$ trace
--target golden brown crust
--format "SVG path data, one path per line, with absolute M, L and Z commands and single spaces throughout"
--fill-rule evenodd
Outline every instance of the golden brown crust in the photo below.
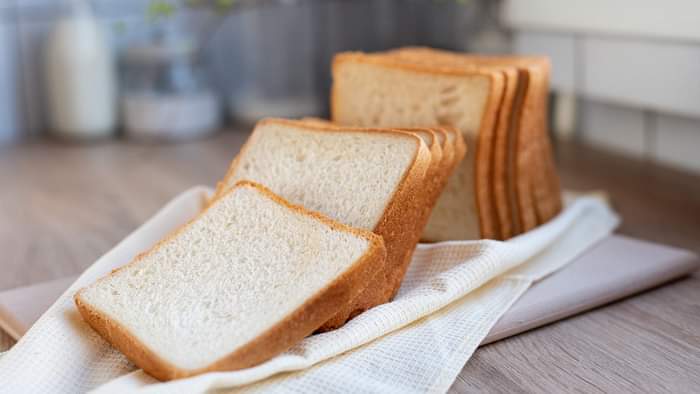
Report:
M 529 200 L 525 201 L 519 196 L 518 189 L 518 185 L 517 170 L 520 145 L 518 145 L 519 136 L 521 132 L 520 122 L 522 114 L 524 98 L 529 79 L 526 72 L 522 69 L 518 69 L 518 82 L 515 100 L 513 106 L 513 113 L 511 117 L 511 122 L 510 131 L 508 135 L 506 163 L 505 164 L 507 184 L 506 184 L 512 218 L 513 230 L 513 235 L 524 233 L 523 226 L 525 221 L 524 216 L 531 215 L 534 210 L 534 206 Z M 532 175 L 528 173 L 527 177 L 522 178 L 526 180 Z
M 533 228 L 537 225 L 537 220 L 535 204 L 531 189 L 531 181 L 536 171 L 532 146 L 535 142 L 532 139 L 532 130 L 533 126 L 531 120 L 533 111 L 537 111 L 527 100 L 527 92 L 530 91 L 530 78 L 529 73 L 525 72 L 520 74 L 522 75 L 522 84 L 524 92 L 521 105 L 519 109 L 518 125 L 514 143 L 515 148 L 513 154 L 514 156 L 509 170 L 512 175 L 512 185 L 518 208 L 519 215 L 519 227 L 521 232 L 526 232 Z
M 483 68 L 467 68 L 442 65 L 430 65 L 402 60 L 389 54 L 367 54 L 360 52 L 346 52 L 335 55 L 332 66 L 333 75 L 337 75 L 338 69 L 342 63 L 349 62 L 372 64 L 413 72 L 453 76 L 472 76 L 476 75 L 488 78 L 490 90 L 482 117 L 481 125 L 474 150 L 475 160 L 474 183 L 474 191 L 476 198 L 476 207 L 479 217 L 479 225 L 482 238 L 489 238 L 494 239 L 499 237 L 497 217 L 491 191 L 491 163 L 494 128 L 496 117 L 504 88 L 504 77 L 500 72 Z M 334 83 L 331 94 L 331 112 L 333 120 L 338 118 L 338 89 Z
M 519 185 L 519 193 L 521 197 L 521 206 L 529 203 L 534 207 L 534 211 L 525 224 L 525 231 L 545 222 L 555 216 L 562 208 L 561 192 L 548 133 L 546 108 L 548 104 L 550 64 L 546 57 L 536 56 L 531 56 L 519 57 L 496 57 L 495 60 L 507 61 L 517 66 L 523 72 L 527 74 L 528 84 L 523 101 L 523 111 L 520 120 L 521 132 L 517 141 L 519 148 L 515 151 L 522 155 L 516 159 Z
M 417 230 L 414 242 L 414 248 L 406 255 L 404 263 L 401 267 L 402 271 L 398 275 L 398 281 L 395 281 L 391 298 L 395 296 L 400 288 L 401 284 L 412 258 L 415 247 L 419 240 L 430 218 L 430 214 L 437 203 L 438 199 L 444 190 L 450 177 L 466 154 L 466 145 L 461 134 L 456 128 L 446 127 L 438 127 L 430 129 L 436 146 L 439 139 L 443 142 L 441 147 L 444 152 L 448 152 L 446 156 L 441 154 L 435 161 L 435 163 L 426 183 L 426 189 L 425 198 L 421 206 L 416 207 L 416 211 L 420 213 L 416 224 Z M 447 137 L 451 132 L 452 138 Z M 438 134 L 442 135 L 442 138 L 438 138 Z M 409 131 L 411 129 L 401 129 Z
M 393 291 L 394 278 L 397 272 L 401 272 L 400 268 L 403 264 L 406 253 L 415 248 L 415 244 L 411 244 L 415 227 L 415 220 L 406 215 L 415 204 L 414 199 L 420 199 L 423 180 L 430 165 L 430 153 L 427 147 L 419 137 L 414 134 L 390 129 L 349 127 L 324 124 L 320 122 L 308 122 L 300 120 L 293 120 L 269 118 L 259 122 L 254 131 L 233 162 L 226 176 L 222 182 L 223 187 L 228 184 L 235 174 L 240 159 L 257 137 L 257 128 L 265 124 L 274 123 L 299 128 L 308 131 L 331 132 L 384 133 L 412 139 L 417 145 L 416 154 L 412 165 L 404 175 L 382 217 L 373 230 L 377 234 L 383 237 L 387 249 L 386 269 L 373 278 L 363 293 L 354 300 L 352 306 L 340 309 L 337 315 L 323 329 L 329 329 L 337 327 L 343 324 L 352 316 L 365 310 L 388 301 Z
M 540 142 L 538 153 L 543 171 L 543 176 L 536 179 L 544 182 L 535 186 L 536 190 L 540 190 L 538 204 L 539 224 L 547 222 L 559 213 L 563 207 L 561 196 L 560 182 L 556 169 L 553 152 L 549 135 L 546 112 L 542 110 L 539 120 L 538 127 L 535 129 L 538 134 L 536 140 Z M 540 58 L 538 63 L 541 73 L 538 94 L 538 105 L 542 108 L 548 108 L 550 64 L 547 58 Z
M 398 130 L 409 132 L 424 132 L 429 133 L 431 141 L 430 145 L 431 157 L 431 163 L 426 174 L 425 179 L 423 183 L 422 198 L 415 199 L 414 205 L 411 209 L 411 219 L 414 224 L 414 229 L 411 240 L 412 247 L 406 253 L 402 263 L 393 274 L 391 282 L 391 291 L 389 299 L 391 299 L 395 296 L 399 289 L 412 258 L 413 253 L 427 222 L 439 195 L 438 188 L 442 180 L 447 174 L 447 168 L 443 159 L 443 153 L 442 146 L 439 142 L 440 139 L 438 135 L 442 132 L 438 129 L 424 128 L 402 128 Z
M 512 219 L 511 205 L 509 200 L 508 187 L 508 178 L 507 165 L 509 133 L 512 131 L 511 126 L 511 122 L 515 97 L 517 90 L 518 77 L 516 69 L 504 69 L 503 71 L 506 82 L 506 86 L 501 107 L 499 110 L 499 115 L 495 141 L 493 161 L 493 192 L 498 220 L 500 227 L 500 240 L 508 239 L 515 235 L 514 225 Z
M 504 79 L 502 74 L 495 72 L 492 78 L 491 90 L 481 124 L 481 129 L 477 143 L 475 154 L 475 158 L 476 162 L 475 167 L 476 172 L 475 179 L 475 190 L 477 197 L 477 208 L 480 215 L 480 220 L 481 238 L 490 239 L 499 239 L 497 216 L 491 191 L 492 167 L 492 161 L 494 137 L 494 127 L 497 117 L 499 104 L 504 93 Z
M 82 299 L 81 294 L 84 289 L 79 290 L 74 297 L 77 308 L 87 323 L 106 340 L 123 353 L 135 364 L 151 375 L 161 380 L 177 379 L 212 371 L 224 371 L 242 369 L 258 364 L 286 350 L 311 333 L 335 313 L 338 307 L 346 304 L 360 293 L 378 270 L 383 266 L 386 253 L 381 237 L 368 231 L 358 229 L 336 222 L 317 212 L 310 211 L 301 206 L 291 204 L 261 185 L 248 181 L 241 181 L 213 201 L 211 205 L 186 224 L 177 229 L 158 243 L 148 251 L 137 256 L 129 265 L 138 264 L 143 258 L 186 229 L 220 199 L 233 192 L 236 188 L 247 187 L 252 188 L 279 204 L 297 213 L 314 218 L 336 231 L 349 233 L 367 240 L 369 244 L 368 251 L 345 272 L 281 321 L 244 346 L 223 358 L 203 368 L 191 370 L 180 368 L 163 359 L 136 338 L 127 328 L 91 306 Z

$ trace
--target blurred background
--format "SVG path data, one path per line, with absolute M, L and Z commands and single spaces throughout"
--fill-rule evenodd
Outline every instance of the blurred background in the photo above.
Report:
M 700 67 L 700 2 L 675 0 L 663 2 L 644 0 L 595 1 L 375 0 L 5 0 L 0 3 L 0 144 L 7 145 L 51 135 L 71 142 L 115 137 L 152 142 L 189 140 L 224 129 L 233 124 L 249 124 L 264 116 L 326 116 L 328 111 L 329 66 L 333 53 L 344 50 L 378 50 L 407 45 L 425 45 L 454 50 L 499 53 L 532 53 L 549 55 L 553 62 L 551 125 L 556 140 L 574 140 L 622 155 L 662 163 L 685 171 L 700 172 L 700 79 L 697 74 Z
M 700 0 L 75 0 L 0 0 L 0 292 L 51 280 L 64 281 L 64 286 L 181 192 L 195 185 L 215 185 L 223 176 L 259 117 L 327 116 L 332 54 L 348 50 L 376 51 L 412 44 L 460 51 L 549 55 L 552 65 L 549 121 L 562 188 L 577 191 L 603 190 L 623 219 L 619 234 L 700 251 Z M 549 327 L 540 338 L 529 333 L 518 348 L 516 341 L 480 354 L 470 373 L 476 378 L 463 383 L 471 391 L 495 387 L 493 376 L 522 376 L 511 384 L 531 383 L 530 390 L 556 392 L 580 385 L 610 392 L 697 387 L 697 323 L 700 276 L 696 275 L 656 292 L 606 308 L 603 312 Z M 550 357 L 521 358 L 536 344 L 547 354 L 561 353 L 561 343 L 579 342 L 586 351 L 569 358 L 553 376 Z M 0 329 L 0 353 L 15 343 Z M 540 371 L 547 371 L 547 379 L 529 379 Z M 506 360 L 514 361 L 502 371 L 494 368 Z M 21 303 L 37 301 L 24 295 Z

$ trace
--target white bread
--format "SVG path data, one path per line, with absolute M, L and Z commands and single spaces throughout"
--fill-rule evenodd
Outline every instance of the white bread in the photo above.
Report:
M 502 72 L 481 69 L 467 70 L 457 67 L 430 66 L 404 61 L 391 56 L 379 54 L 366 54 L 353 52 L 336 55 L 333 65 L 332 116 L 333 121 L 340 124 L 370 127 L 430 127 L 436 125 L 452 125 L 461 131 L 472 153 L 461 162 L 440 199 L 431 220 L 441 221 L 440 240 L 451 239 L 500 238 L 491 189 L 491 160 L 494 131 L 504 86 L 504 77 Z
M 75 301 L 81 314 L 96 331 L 137 365 L 156 378 L 163 380 L 185 377 L 205 372 L 246 368 L 259 363 L 287 349 L 312 332 L 359 293 L 383 265 L 385 252 L 381 238 L 369 232 L 352 228 L 288 203 L 261 186 L 248 182 L 241 182 L 223 194 L 196 218 L 123 267 L 76 293 Z
M 376 276 L 361 295 L 322 328 L 329 329 L 340 326 L 349 318 L 369 308 L 387 302 L 394 292 L 395 284 L 401 282 L 407 255 L 415 249 L 416 216 L 412 209 L 423 185 L 424 178 L 431 161 L 429 150 L 420 137 L 410 133 L 388 130 L 371 130 L 333 127 L 296 121 L 277 119 L 267 119 L 258 123 L 253 133 L 231 165 L 228 173 L 219 186 L 219 194 L 240 179 L 248 179 L 265 184 L 274 192 L 292 202 L 323 213 L 345 224 L 372 231 L 383 237 L 387 251 L 387 262 L 384 271 Z

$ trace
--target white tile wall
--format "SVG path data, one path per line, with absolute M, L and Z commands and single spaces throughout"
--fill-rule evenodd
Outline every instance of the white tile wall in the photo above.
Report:
M 645 158 L 684 170 L 700 173 L 700 119 L 647 111 L 632 107 L 628 107 L 592 100 L 579 100 L 579 136 L 585 143 L 629 156 L 640 158 Z
M 603 99 L 654 110 L 700 117 L 700 45 L 676 42 L 662 42 L 615 38 L 584 37 L 581 42 L 582 80 L 582 93 L 588 97 Z
M 696 118 L 692 118 L 659 114 L 656 119 L 656 137 L 652 146 L 652 157 L 661 162 L 690 171 L 700 172 L 700 120 Z
M 502 16 L 505 23 L 512 27 L 546 29 L 552 31 L 591 33 L 613 35 L 634 36 L 696 41 L 700 38 L 700 25 L 697 18 L 700 13 L 700 3 L 696 0 L 588 0 L 584 1 L 576 0 L 503 0 Z
M 649 141 L 648 128 L 645 124 L 645 114 L 641 109 L 608 104 L 600 102 L 587 100 L 580 100 L 579 117 L 579 130 L 582 140 L 592 145 L 634 157 L 646 157 L 649 150 Z
M 665 39 L 649 39 L 631 36 L 598 35 L 594 33 L 562 29 L 546 31 L 536 31 L 522 25 L 514 36 L 515 49 L 521 53 L 542 53 L 551 56 L 553 65 L 552 86 L 555 91 L 566 96 L 572 92 L 581 97 L 579 108 L 574 111 L 578 118 L 577 134 L 586 143 L 631 156 L 646 158 L 700 173 L 700 86 L 700 42 Z
M 515 35 L 514 40 L 514 48 L 517 53 L 530 54 L 540 54 L 549 56 L 552 63 L 552 68 L 551 85 L 552 89 L 568 93 L 575 91 L 576 83 L 576 43 L 574 35 L 560 34 L 552 34 L 526 31 L 522 31 Z

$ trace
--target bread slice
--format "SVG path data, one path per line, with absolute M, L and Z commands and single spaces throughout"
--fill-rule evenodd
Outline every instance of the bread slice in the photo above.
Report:
M 266 184 L 272 191 L 293 202 L 323 213 L 345 224 L 372 231 L 383 237 L 387 251 L 387 262 L 384 270 L 375 277 L 363 293 L 353 301 L 353 306 L 339 311 L 339 316 L 333 321 L 343 323 L 351 316 L 372 307 L 386 302 L 391 298 L 398 275 L 404 271 L 405 256 L 415 248 L 416 217 L 412 209 L 423 185 L 423 181 L 431 161 L 430 153 L 423 140 L 414 134 L 398 131 L 345 128 L 341 129 L 298 121 L 274 119 L 260 121 L 232 165 L 221 184 L 219 193 L 244 178 Z
M 456 126 L 462 133 L 467 145 L 474 147 L 472 154 L 462 161 L 451 181 L 457 185 L 445 189 L 441 203 L 450 203 L 448 207 L 440 210 L 462 220 L 452 220 L 450 226 L 445 229 L 445 239 L 499 238 L 498 225 L 491 194 L 491 160 L 494 128 L 504 87 L 504 78 L 501 72 L 479 69 L 471 70 L 455 67 L 430 66 L 408 62 L 386 55 L 353 52 L 336 55 L 333 65 L 332 118 L 334 122 L 346 125 L 382 127 L 422 127 L 446 124 Z
M 169 380 L 211 371 L 235 370 L 253 366 L 282 352 L 311 333 L 362 290 L 383 265 L 386 252 L 380 236 L 335 222 L 324 216 L 290 204 L 261 186 L 250 182 L 240 182 L 217 199 L 201 214 L 128 264 L 75 294 L 75 302 L 84 319 L 102 336 L 137 365 L 158 379 Z
M 442 148 L 436 132 L 429 128 L 399 128 L 394 130 L 413 134 L 421 138 L 430 152 L 430 163 L 423 181 L 410 206 L 404 207 L 404 219 L 413 223 L 413 230 L 408 233 L 412 238 L 408 241 L 415 246 L 418 242 L 428 216 L 434 205 L 432 197 L 435 192 L 435 182 L 437 178 L 443 176 Z M 397 264 L 395 269 L 387 275 L 388 287 L 390 292 L 387 300 L 393 298 L 398 291 L 413 254 L 415 247 L 406 250 L 401 263 Z M 348 319 L 375 305 L 367 304 L 361 304 L 357 301 L 351 304 L 323 325 L 319 330 L 326 331 L 341 327 Z M 318 119 L 309 120 L 317 125 L 323 125 L 328 128 L 339 130 L 344 128 L 329 121 Z M 364 129 L 370 132 L 374 129 Z

